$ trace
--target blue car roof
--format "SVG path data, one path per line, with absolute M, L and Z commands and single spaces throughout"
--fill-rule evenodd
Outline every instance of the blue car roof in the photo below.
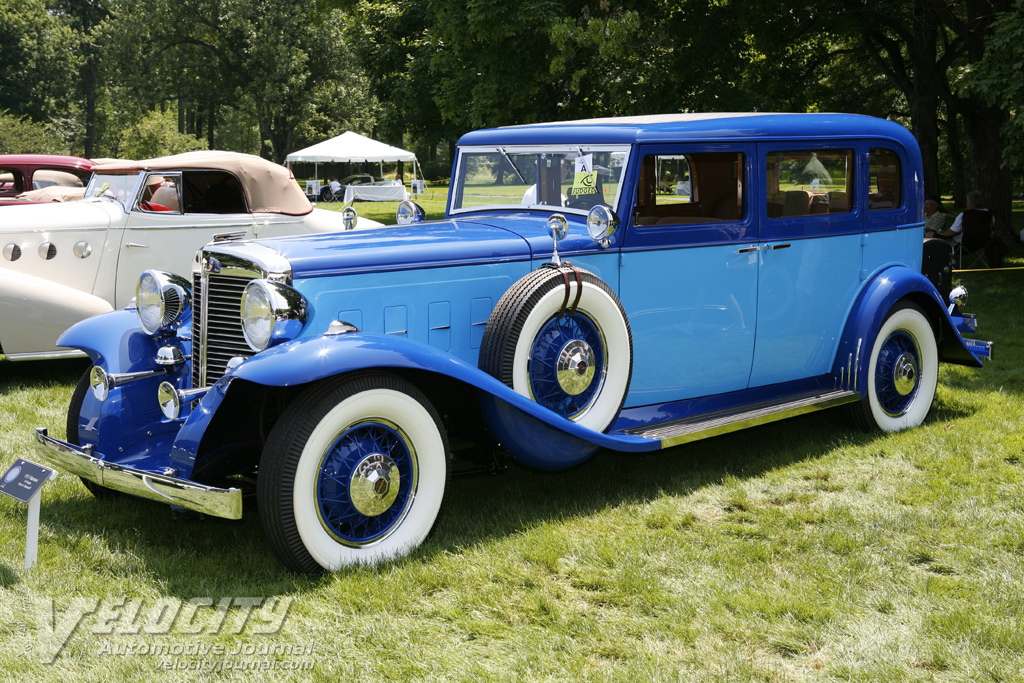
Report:
M 869 116 L 837 113 L 754 113 L 672 114 L 592 119 L 534 124 L 478 130 L 466 134 L 458 141 L 460 146 L 560 144 L 621 144 L 696 141 L 799 139 L 804 140 L 847 138 L 883 138 L 897 141 L 909 149 L 916 149 L 916 142 L 908 130 L 897 123 Z

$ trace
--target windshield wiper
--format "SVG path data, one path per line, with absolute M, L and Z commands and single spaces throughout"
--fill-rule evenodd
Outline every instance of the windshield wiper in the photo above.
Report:
M 522 183 L 526 184 L 526 181 L 523 175 L 515 164 L 511 158 L 507 153 L 504 148 L 496 148 L 508 162 L 512 167 L 516 173 Z

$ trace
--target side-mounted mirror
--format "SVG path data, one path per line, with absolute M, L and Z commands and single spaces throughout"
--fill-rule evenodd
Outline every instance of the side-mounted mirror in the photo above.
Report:
M 610 238 L 619 226 L 620 222 L 614 212 L 608 207 L 604 205 L 596 205 L 588 212 L 587 223 L 587 228 L 589 236 L 599 243 L 601 247 L 606 248 L 610 245 Z
M 396 222 L 400 225 L 405 225 L 420 222 L 425 219 L 425 213 L 424 209 L 414 202 L 407 200 L 403 200 L 399 205 L 396 214 Z
M 556 213 L 551 215 L 546 224 L 546 228 L 551 234 L 553 241 L 553 252 L 551 262 L 553 264 L 560 264 L 560 260 L 557 249 L 558 242 L 562 240 L 566 237 L 568 230 L 568 220 L 561 214 Z
M 346 231 L 355 229 L 357 223 L 358 217 L 357 211 L 351 206 L 346 206 L 342 211 L 342 219 L 344 228 Z

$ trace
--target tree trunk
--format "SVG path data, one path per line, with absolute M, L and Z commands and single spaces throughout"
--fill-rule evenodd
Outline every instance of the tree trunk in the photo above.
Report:
M 938 160 L 938 122 L 937 118 L 938 100 L 935 90 L 930 89 L 923 92 L 921 88 L 914 87 L 914 92 L 908 94 L 913 133 L 918 142 L 921 152 L 923 165 L 925 192 L 925 196 L 933 195 L 938 196 L 940 192 L 940 184 Z
M 86 62 L 83 68 L 83 83 L 85 91 L 86 105 L 86 131 L 84 149 L 85 158 L 92 158 L 95 154 L 96 122 L 96 92 L 98 84 L 98 71 L 96 59 L 91 48 L 87 48 Z
M 1003 110 L 985 105 L 978 101 L 972 101 L 973 106 L 964 107 L 963 116 L 971 150 L 971 159 L 974 177 L 974 188 L 981 191 L 985 198 L 986 206 L 992 211 L 996 221 L 996 230 L 1012 236 L 1011 224 L 1012 202 L 1012 174 L 1002 165 L 1002 150 L 1004 145 L 1001 134 L 1001 128 L 1008 119 L 1007 113 Z
M 950 111 L 946 121 L 947 148 L 952 168 L 952 186 L 951 191 L 954 204 L 963 205 L 967 191 L 965 168 L 962 147 L 960 140 L 960 122 L 956 114 Z
M 207 118 L 207 141 L 208 149 L 215 149 L 214 138 L 214 129 L 216 105 L 212 103 L 208 104 Z

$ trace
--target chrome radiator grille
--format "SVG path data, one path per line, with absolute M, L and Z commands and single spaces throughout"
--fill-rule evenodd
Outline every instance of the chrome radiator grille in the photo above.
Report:
M 240 308 L 243 289 L 253 279 L 261 276 L 255 272 L 250 276 L 224 275 L 213 273 L 193 273 L 193 318 L 192 387 L 212 386 L 226 371 L 228 361 L 235 356 L 248 357 L 255 353 L 244 339 L 240 319 Z

